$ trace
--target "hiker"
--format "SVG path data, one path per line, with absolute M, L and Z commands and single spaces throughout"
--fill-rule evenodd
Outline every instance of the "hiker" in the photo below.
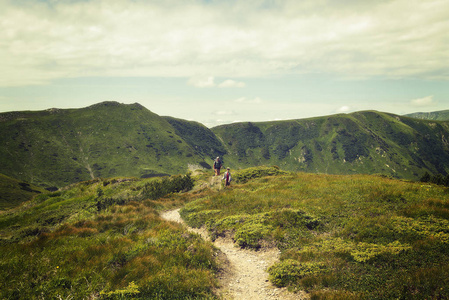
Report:
M 230 168 L 228 167 L 226 172 L 225 172 L 222 180 L 225 180 L 225 186 L 230 186 L 230 183 L 232 179 L 231 177 Z
M 214 161 L 213 166 L 215 172 L 215 176 L 216 176 L 220 175 L 220 171 L 222 164 L 222 162 L 218 156 Z

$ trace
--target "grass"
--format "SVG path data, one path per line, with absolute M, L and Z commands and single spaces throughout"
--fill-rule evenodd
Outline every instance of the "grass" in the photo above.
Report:
M 36 195 L 45 192 L 45 190 L 41 188 L 19 180 L 0 174 L 0 211 L 5 210 L 16 207 L 23 203 L 32 199 Z
M 211 174 L 147 179 L 123 178 L 99 179 L 72 185 L 58 192 L 41 194 L 28 203 L 0 215 L 0 299 L 56 298 L 145 299 L 216 299 L 217 273 L 220 267 L 216 260 L 216 249 L 197 235 L 188 232 L 180 225 L 162 220 L 159 211 L 182 206 L 181 214 L 187 223 L 195 227 L 205 226 L 213 238 L 228 236 L 234 239 L 236 246 L 256 250 L 266 247 L 278 247 L 281 251 L 280 261 L 268 268 L 270 281 L 275 285 L 288 287 L 291 291 L 304 290 L 314 299 L 449 299 L 449 191 L 447 187 L 426 183 L 401 181 L 379 176 L 357 175 L 329 175 L 285 172 L 276 167 L 259 167 L 232 172 L 234 180 L 231 187 L 217 191 L 206 184 Z M 167 186 L 172 188 L 160 194 Z
M 105 102 L 79 109 L 67 109 L 25 112 L 0 113 L 0 142 L 4 145 L 0 149 L 0 166 L 2 173 L 48 189 L 56 189 L 74 183 L 99 177 L 130 176 L 142 178 L 164 174 L 179 174 L 187 171 L 188 164 L 205 164 L 206 153 L 201 153 L 191 146 L 180 136 L 176 134 L 176 129 L 165 119 L 136 104 L 125 105 L 114 102 Z M 191 144 L 198 141 L 195 137 L 202 137 L 202 132 L 208 132 L 207 128 L 192 125 L 199 133 L 194 137 L 189 136 L 185 139 Z
M 189 176 L 175 176 L 166 179 L 155 178 L 151 179 L 119 178 L 89 181 L 73 185 L 57 192 L 43 194 L 18 209 L 8 211 L 0 216 L 0 228 L 1 232 L 0 249 L 2 256 L 0 263 L 0 298 L 5 299 L 70 299 L 98 298 L 106 299 L 214 299 L 213 289 L 217 286 L 215 277 L 218 267 L 215 261 L 215 248 L 201 239 L 199 235 L 188 233 L 182 226 L 162 220 L 158 211 L 181 205 L 189 199 L 188 194 L 180 194 L 176 197 L 166 197 L 170 194 L 191 188 L 193 182 Z
M 234 184 L 232 188 L 212 196 L 208 195 L 187 204 L 181 213 L 187 222 L 193 226 L 206 226 L 213 237 L 229 235 L 239 247 L 258 249 L 266 245 L 275 246 L 282 250 L 281 261 L 269 269 L 270 281 L 279 286 L 288 286 L 291 290 L 302 289 L 308 291 L 314 299 L 436 299 L 449 297 L 449 281 L 447 276 L 449 269 L 449 193 L 447 188 L 434 185 L 394 180 L 385 177 L 362 175 L 339 176 L 297 173 L 288 173 L 280 175 L 256 177 L 243 184 Z M 235 177 L 255 174 L 253 169 L 235 172 Z

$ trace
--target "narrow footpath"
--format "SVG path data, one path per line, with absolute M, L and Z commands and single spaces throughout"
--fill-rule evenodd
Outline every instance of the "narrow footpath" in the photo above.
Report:
M 224 299 L 247 300 L 274 300 L 309 299 L 306 293 L 290 293 L 284 288 L 277 288 L 269 282 L 268 277 L 267 268 L 279 260 L 279 250 L 275 248 L 257 251 L 242 249 L 235 246 L 231 239 L 219 238 L 212 243 L 221 251 L 224 257 L 223 270 L 220 276 L 220 288 L 217 293 Z M 192 228 L 186 225 L 181 218 L 179 213 L 179 209 L 163 212 L 161 217 L 166 220 L 181 223 L 190 231 L 199 234 L 206 240 L 211 241 L 205 229 L 198 229 Z M 220 181 L 216 176 L 209 182 L 219 188 Z

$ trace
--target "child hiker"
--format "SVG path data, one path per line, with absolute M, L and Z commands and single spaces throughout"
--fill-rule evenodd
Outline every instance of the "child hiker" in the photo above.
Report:
M 225 172 L 222 180 L 225 180 L 225 186 L 230 186 L 230 183 L 232 179 L 231 177 L 230 168 L 228 167 L 226 172 Z

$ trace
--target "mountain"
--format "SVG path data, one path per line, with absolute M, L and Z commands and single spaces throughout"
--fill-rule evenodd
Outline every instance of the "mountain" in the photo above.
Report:
M 45 111 L 0 113 L 0 172 L 13 177 L 47 188 L 61 187 L 73 183 L 99 177 L 127 176 L 146 177 L 164 174 L 186 173 L 189 164 L 205 164 L 205 153 L 208 149 L 199 149 L 194 147 L 177 134 L 177 130 L 165 119 L 153 113 L 139 104 L 126 105 L 115 102 L 105 102 L 81 109 L 50 109 Z M 209 129 L 198 126 L 198 131 Z
M 210 168 L 213 158 L 219 156 L 224 158 L 225 166 L 235 169 L 261 165 L 275 165 L 287 170 L 334 174 L 381 174 L 398 178 L 418 179 L 426 172 L 446 175 L 449 171 L 449 122 L 424 120 L 374 111 L 367 111 L 296 120 L 251 123 L 247 122 L 224 125 L 209 129 L 200 123 L 169 117 L 161 117 L 138 104 L 127 105 L 114 102 L 105 102 L 79 109 L 51 109 L 43 111 L 8 112 L 0 114 L 0 173 L 49 189 L 56 189 L 72 183 L 100 177 L 105 178 L 119 176 L 148 177 L 184 173 L 190 168 Z
M 349 114 L 343 114 L 298 120 L 252 123 L 240 123 L 218 126 L 211 130 L 223 140 L 227 154 L 226 159 L 230 166 L 235 167 L 258 165 L 278 165 L 283 169 L 310 172 L 336 174 L 352 174 L 359 173 L 388 175 L 393 177 L 415 179 L 423 175 L 425 171 L 446 174 L 449 170 L 449 146 L 447 138 L 449 137 L 449 123 L 414 119 L 375 111 L 365 111 Z
M 173 127 L 177 135 L 182 137 L 184 141 L 197 151 L 203 154 L 213 158 L 224 155 L 223 146 L 222 142 L 218 138 L 211 130 L 202 124 L 198 123 L 199 122 L 188 121 L 167 116 L 162 118 L 166 119 Z M 210 168 L 210 165 L 203 165 L 203 167 Z
M 444 111 L 426 112 L 420 112 L 404 115 L 406 116 L 419 119 L 428 120 L 434 120 L 445 121 L 449 121 L 449 110 L 442 110 Z

